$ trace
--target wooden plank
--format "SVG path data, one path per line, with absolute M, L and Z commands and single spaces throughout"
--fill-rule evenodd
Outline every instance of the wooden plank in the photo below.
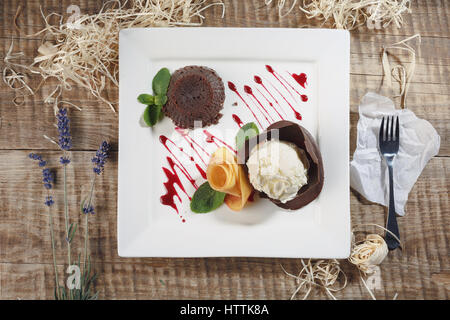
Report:
M 145 264 L 101 263 L 95 264 L 95 270 L 100 274 L 95 288 L 99 293 L 100 299 L 269 299 L 289 299 L 296 288 L 295 281 L 287 277 L 281 269 L 281 265 L 291 273 L 299 272 L 299 261 L 291 259 L 210 258 L 212 259 L 168 259 L 167 263 L 155 265 L 151 263 Z M 398 293 L 398 300 L 431 298 L 445 300 L 449 297 L 444 285 L 433 282 L 433 274 L 439 269 L 425 264 L 419 265 L 414 263 L 386 261 L 381 268 L 379 289 L 374 291 L 377 299 L 391 299 Z M 54 282 L 53 264 L 20 264 L 0 263 L 3 272 L 1 299 L 52 299 Z M 370 299 L 370 295 L 363 286 L 354 266 L 342 260 L 341 265 L 349 280 L 347 287 L 334 295 L 339 299 Z M 310 299 L 331 299 L 322 291 L 316 289 L 311 292 Z M 64 267 L 59 265 L 60 279 L 63 275 Z M 301 299 L 301 295 L 296 298 Z

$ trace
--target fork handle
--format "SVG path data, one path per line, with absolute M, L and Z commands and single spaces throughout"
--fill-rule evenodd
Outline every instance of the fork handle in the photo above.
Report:
M 387 229 L 393 233 L 399 240 L 400 238 L 399 231 L 396 216 L 395 207 L 394 194 L 393 173 L 393 169 L 392 164 L 388 164 L 389 176 L 389 207 L 387 221 Z M 390 233 L 386 232 L 385 239 L 389 250 L 393 250 L 397 248 L 400 244 L 398 240 L 393 237 Z

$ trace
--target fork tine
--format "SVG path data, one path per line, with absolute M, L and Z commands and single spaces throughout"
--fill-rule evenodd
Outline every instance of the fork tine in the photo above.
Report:
M 383 136 L 384 131 L 384 127 L 385 117 L 383 117 L 382 120 L 380 127 L 379 134 L 379 142 L 380 142 L 384 141 Z
M 390 119 L 389 136 L 389 141 L 393 141 L 394 139 L 393 129 L 394 125 L 394 116 L 391 116 Z
M 396 124 L 395 137 L 395 141 L 399 141 L 399 118 L 397 115 Z

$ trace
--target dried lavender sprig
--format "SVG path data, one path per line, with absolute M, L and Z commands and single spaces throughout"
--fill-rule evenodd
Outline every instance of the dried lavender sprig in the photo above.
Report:
M 51 208 L 54 203 L 53 197 L 49 193 L 45 200 L 44 204 L 48 207 L 49 217 L 49 221 L 51 240 L 52 252 L 54 268 L 55 276 L 55 284 L 57 291 L 57 298 L 59 298 L 59 281 L 57 269 L 56 258 L 56 254 L 54 236 L 54 232 L 53 219 L 52 215 Z M 42 173 L 43 177 L 44 186 L 47 190 L 47 194 L 49 191 L 52 187 L 52 183 L 54 180 L 52 172 L 48 168 L 44 168 Z M 39 167 L 45 167 L 47 163 L 41 156 L 30 152 L 29 157 L 30 159 L 39 161 Z
M 61 149 L 64 153 L 70 150 L 72 146 L 72 138 L 70 132 L 70 122 L 66 108 L 60 108 L 56 116 L 57 120 L 58 138 L 58 144 Z M 64 195 L 64 202 L 65 224 L 66 237 L 67 241 L 68 259 L 68 263 L 70 267 L 71 263 L 71 243 L 69 234 L 70 230 L 67 195 L 67 164 L 71 162 L 68 157 L 64 155 L 60 158 L 60 162 L 63 166 L 63 173 Z M 72 290 L 69 290 L 69 298 L 73 297 L 72 296 Z
M 88 227 L 88 219 L 89 213 L 94 214 L 94 209 L 92 205 L 92 200 L 95 182 L 96 176 L 101 174 L 104 170 L 104 166 L 106 162 L 109 157 L 109 153 L 111 148 L 111 146 L 107 141 L 103 141 L 96 152 L 96 155 L 92 159 L 92 163 L 94 163 L 93 173 L 94 172 L 91 184 L 91 187 L 87 204 L 83 204 L 82 211 L 85 215 L 85 233 L 84 262 L 83 264 L 86 270 L 87 253 L 88 233 L 89 228 Z
M 67 190 L 67 173 L 66 171 L 67 165 L 63 165 L 63 176 L 64 196 L 64 203 L 65 223 L 66 239 L 68 240 L 70 236 L 69 233 L 69 216 L 68 211 Z M 68 265 L 71 266 L 71 242 L 66 240 L 67 244 L 67 248 L 68 252 L 67 251 L 68 261 Z M 69 299 L 73 298 L 72 297 L 72 289 L 69 289 Z

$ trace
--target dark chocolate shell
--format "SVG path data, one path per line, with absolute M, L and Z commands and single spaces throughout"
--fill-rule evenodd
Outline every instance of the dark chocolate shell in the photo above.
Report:
M 320 151 L 312 135 L 303 127 L 293 122 L 287 121 L 279 121 L 269 126 L 266 131 L 257 136 L 246 141 L 245 145 L 238 151 L 238 159 L 240 164 L 243 164 L 246 171 L 248 174 L 248 169 L 246 165 L 248 159 L 251 151 L 258 144 L 269 140 L 276 139 L 292 143 L 305 152 L 309 164 L 308 175 L 308 183 L 299 190 L 295 198 L 285 203 L 275 199 L 272 199 L 262 192 L 260 192 L 260 197 L 265 197 L 281 208 L 292 210 L 296 210 L 312 202 L 320 193 L 323 187 L 324 179 L 323 163 Z
M 163 112 L 167 117 L 171 118 L 175 125 L 184 128 L 194 128 L 194 121 L 201 121 L 203 127 L 213 124 L 217 124 L 222 115 L 220 112 L 223 107 L 225 96 L 224 85 L 222 80 L 213 69 L 200 66 L 189 66 L 176 70 L 172 75 L 168 89 L 168 101 L 163 108 Z

